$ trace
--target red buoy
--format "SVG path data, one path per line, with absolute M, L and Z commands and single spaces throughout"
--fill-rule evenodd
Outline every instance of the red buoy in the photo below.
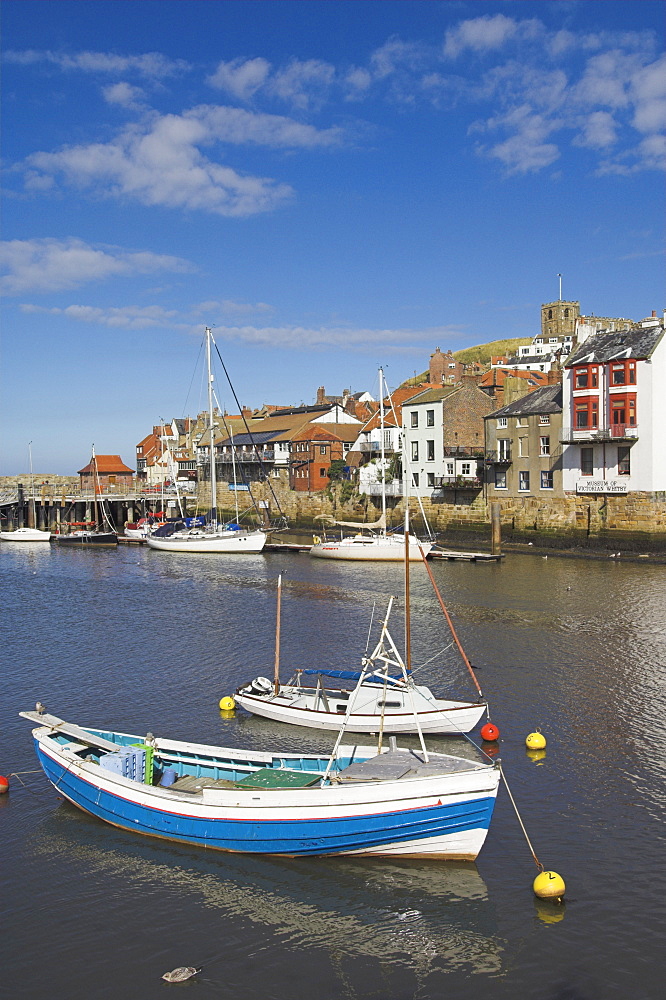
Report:
M 9 782 L 7 778 L 1 775 L 0 776 L 0 794 L 8 793 L 9 788 Z
M 481 728 L 480 733 L 483 740 L 490 742 L 496 741 L 499 737 L 500 733 L 498 727 L 491 723 L 487 723 Z

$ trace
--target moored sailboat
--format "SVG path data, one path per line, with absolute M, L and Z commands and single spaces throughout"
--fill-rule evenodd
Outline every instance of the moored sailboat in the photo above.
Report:
M 363 561 L 402 561 L 405 557 L 405 540 L 403 534 L 387 531 L 386 478 L 386 465 L 384 431 L 385 423 L 384 396 L 386 385 L 382 368 L 379 368 L 379 377 L 381 515 L 375 522 L 353 522 L 335 519 L 325 514 L 319 517 L 331 527 L 336 526 L 356 529 L 353 535 L 342 536 L 338 539 L 317 537 L 309 551 L 310 557 L 327 559 Z M 407 548 L 408 558 L 412 561 L 420 561 L 422 551 L 428 555 L 434 543 L 411 537 Z M 403 474 L 405 514 L 407 520 L 409 501 L 407 483 L 403 460 Z
M 248 529 L 240 525 L 237 517 L 236 522 L 229 524 L 220 524 L 217 520 L 217 477 L 215 447 L 215 425 L 213 415 L 213 379 L 211 359 L 211 345 L 213 341 L 211 329 L 206 326 L 206 359 L 207 365 L 211 497 L 211 507 L 209 520 L 206 525 L 187 527 L 181 522 L 165 524 L 146 535 L 146 542 L 151 549 L 173 552 L 207 553 L 260 553 L 266 544 L 267 534 L 260 529 Z
M 94 498 L 93 505 L 94 521 L 67 522 L 68 531 L 52 535 L 52 539 L 57 545 L 74 547 L 79 546 L 86 547 L 90 546 L 101 547 L 116 546 L 118 542 L 118 535 L 110 520 L 101 497 L 101 490 L 95 449 L 93 444 L 90 466 Z

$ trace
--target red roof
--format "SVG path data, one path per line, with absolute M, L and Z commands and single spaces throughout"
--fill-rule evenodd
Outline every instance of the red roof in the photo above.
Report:
M 122 461 L 119 455 L 96 455 L 93 465 L 93 459 L 84 468 L 78 471 L 79 475 L 93 474 L 95 467 L 98 474 L 134 474 L 134 470 L 125 465 Z

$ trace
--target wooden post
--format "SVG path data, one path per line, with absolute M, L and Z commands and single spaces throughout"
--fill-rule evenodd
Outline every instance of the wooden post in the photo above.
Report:
M 281 617 L 281 598 L 282 576 L 280 573 L 278 579 L 277 600 L 276 623 L 275 654 L 274 677 L 274 692 L 277 696 L 279 692 L 279 676 L 280 654 L 280 639 Z
M 499 502 L 491 502 L 491 554 L 498 556 L 501 554 L 501 519 L 500 521 L 501 506 Z

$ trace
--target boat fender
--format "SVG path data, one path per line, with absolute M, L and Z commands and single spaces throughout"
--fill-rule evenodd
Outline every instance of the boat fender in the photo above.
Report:
M 317 545 L 321 544 L 321 537 L 317 535 L 313 535 L 313 545 Z
M 273 682 L 268 678 L 263 676 L 259 676 L 252 681 L 250 686 L 253 693 L 262 695 L 270 693 L 273 688 Z

